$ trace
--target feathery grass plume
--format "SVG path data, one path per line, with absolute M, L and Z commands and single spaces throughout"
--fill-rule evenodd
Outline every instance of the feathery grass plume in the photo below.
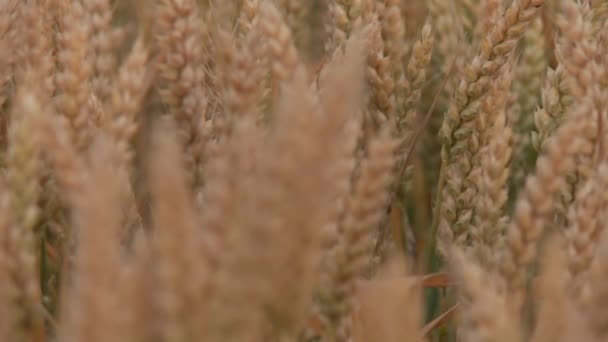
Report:
M 121 213 L 120 204 L 123 185 L 127 176 L 125 167 L 117 169 L 113 166 L 121 156 L 109 139 L 105 137 L 96 140 L 91 149 L 92 155 L 92 165 L 84 178 L 81 200 L 72 204 L 72 218 L 75 226 L 78 230 L 78 242 L 74 262 L 72 282 L 63 285 L 70 288 L 64 290 L 59 335 L 62 341 L 104 341 L 129 339 L 129 332 L 125 330 L 124 314 L 132 308 L 126 303 L 121 301 L 120 294 L 116 293 L 120 286 L 123 264 L 119 240 Z
M 148 236 L 142 234 L 137 236 L 133 244 L 133 252 L 130 258 L 124 261 L 123 274 L 122 282 L 119 284 L 120 288 L 116 290 L 126 305 L 130 306 L 130 310 L 125 313 L 125 328 L 129 335 L 132 341 L 161 341 L 163 337 L 159 334 L 159 329 L 151 326 L 151 322 L 156 322 L 157 318 L 156 303 L 155 295 L 158 287 L 156 286 L 155 279 L 154 268 L 156 260 L 154 256 L 151 240 Z
M 419 285 L 403 274 L 407 267 L 401 260 L 391 260 L 386 269 L 382 270 L 383 274 L 361 284 L 356 293 L 356 307 L 353 314 L 353 341 L 384 341 L 388 342 L 409 341 L 422 341 L 420 328 L 422 311 Z
M 608 182 L 608 165 L 603 161 L 594 171 L 590 177 L 578 191 L 570 209 L 568 221 L 570 224 L 565 233 L 568 244 L 568 266 L 571 284 L 575 287 L 579 285 L 581 280 L 586 272 L 589 268 L 594 257 L 596 248 L 604 230 L 604 212 L 608 206 L 608 198 L 607 194 Z
M 246 116 L 241 119 L 235 120 L 231 135 L 220 141 L 210 141 L 208 148 L 213 156 L 205 169 L 205 179 L 209 179 L 202 193 L 200 208 L 204 208 L 201 214 L 202 238 L 204 259 L 209 265 L 210 272 L 217 272 L 221 262 L 224 248 L 229 249 L 229 239 L 232 234 L 238 234 L 238 227 L 234 227 L 231 220 L 237 211 L 238 205 L 237 196 L 243 185 L 247 183 L 246 179 L 256 170 L 256 163 L 258 156 L 257 146 L 262 132 L 257 126 L 253 116 Z M 215 283 L 209 283 L 210 291 L 214 291 Z M 210 282 L 214 282 L 214 278 L 210 274 Z
M 206 264 L 200 262 L 202 258 L 200 227 L 200 219 L 196 212 L 190 191 L 187 185 L 187 176 L 182 164 L 180 144 L 171 136 L 174 131 L 171 125 L 167 124 L 156 128 L 153 143 L 153 153 L 151 157 L 149 175 L 152 198 L 154 228 L 153 243 L 157 265 L 153 271 L 158 285 L 154 300 L 158 314 L 157 322 L 160 335 L 167 341 L 181 341 L 200 340 L 204 337 L 199 319 L 205 304 L 203 290 L 208 277 Z
M 222 298 L 228 304 L 222 306 L 223 314 L 221 328 L 237 327 L 230 337 L 236 339 L 244 327 L 260 325 L 258 313 L 260 309 L 278 336 L 292 336 L 302 328 L 302 315 L 308 311 L 308 300 L 315 286 L 324 228 L 337 210 L 336 198 L 343 180 L 338 181 L 336 177 L 341 166 L 344 144 L 352 144 L 353 139 L 348 128 L 353 111 L 352 104 L 360 101 L 362 85 L 362 61 L 359 53 L 340 65 L 330 78 L 326 106 L 337 110 L 323 113 L 310 93 L 305 71 L 299 67 L 293 81 L 286 87 L 269 137 L 257 148 L 264 148 L 265 154 L 260 154 L 254 178 L 248 180 L 241 192 L 235 227 L 241 227 L 240 231 L 234 231 L 229 242 L 234 254 L 228 257 L 220 275 Z M 235 305 L 250 316 L 234 317 Z M 253 265 L 266 264 L 264 269 L 250 269 Z M 242 308 L 247 302 L 247 309 Z
M 118 145 L 124 160 L 126 166 L 130 166 L 134 153 L 133 145 L 135 136 L 139 126 L 139 120 L 138 116 L 145 93 L 146 89 L 147 64 L 148 60 L 148 52 L 140 37 L 134 44 L 130 53 L 120 68 L 113 87 L 111 90 L 110 117 L 107 130 L 111 132 L 114 143 Z
M 69 203 L 77 203 L 80 199 L 84 182 L 84 177 L 86 173 L 85 165 L 83 159 L 72 142 L 69 127 L 69 122 L 64 117 L 55 115 L 51 111 L 37 116 L 36 127 L 36 132 L 40 136 L 42 149 L 44 153 L 49 160 L 54 170 L 55 177 L 61 189 L 63 199 Z
M 537 310 L 535 327 L 531 337 L 531 342 L 547 342 L 560 341 L 564 342 L 582 339 L 586 341 L 594 340 L 584 319 L 585 316 L 575 304 L 573 297 L 568 295 L 567 282 L 567 274 L 563 267 L 566 262 L 566 252 L 563 247 L 563 240 L 558 237 L 551 237 L 547 242 L 543 253 L 542 272 L 540 276 L 535 282 L 534 291 Z
M 505 210 L 508 197 L 508 184 L 512 154 L 512 131 L 509 125 L 506 105 L 513 76 L 513 71 L 508 71 L 497 80 L 482 107 L 484 124 L 489 126 L 485 131 L 485 137 L 482 137 L 482 148 L 479 169 L 471 180 L 479 190 L 473 204 L 475 215 L 471 229 L 472 246 L 476 249 L 479 263 L 485 266 L 493 266 L 494 259 L 493 254 L 504 235 L 508 221 Z
M 537 255 L 538 241 L 542 237 L 545 226 L 549 221 L 550 215 L 555 205 L 555 193 L 563 186 L 566 173 L 575 166 L 577 156 L 593 147 L 593 142 L 586 138 L 586 132 L 593 127 L 592 119 L 594 112 L 593 105 L 587 101 L 580 104 L 573 112 L 569 114 L 567 119 L 557 130 L 554 137 L 547 145 L 545 150 L 538 159 L 535 172 L 528 177 L 524 187 L 520 193 L 516 202 L 512 220 L 507 230 L 507 242 L 508 248 L 503 251 L 499 265 L 500 271 L 507 283 L 508 289 L 513 298 L 511 302 L 516 310 L 520 310 L 526 294 L 526 285 L 529 267 L 534 261 Z
M 243 5 L 241 16 L 250 9 L 254 12 L 249 27 L 241 33 L 243 37 L 231 37 L 229 33 L 220 28 L 216 34 L 217 48 L 227 59 L 217 61 L 216 69 L 223 84 L 222 95 L 226 133 L 209 141 L 206 147 L 206 157 L 208 164 L 205 169 L 204 178 L 209 180 L 202 193 L 201 208 L 205 208 L 202 215 L 202 225 L 206 232 L 206 245 L 213 270 L 217 269 L 219 260 L 217 260 L 226 241 L 229 229 L 234 229 L 229 222 L 234 213 L 236 202 L 235 197 L 243 178 L 253 171 L 256 157 L 255 151 L 259 133 L 254 126 L 261 110 L 260 103 L 264 95 L 264 77 L 265 67 L 261 63 L 262 46 L 260 27 L 257 23 L 259 3 L 246 1 Z M 218 118 L 214 117 L 214 125 L 217 125 Z
M 217 157 L 210 161 L 206 173 L 210 183 L 204 188 L 202 203 L 211 206 L 202 213 L 202 222 L 204 231 L 203 243 L 209 246 L 208 254 L 223 249 L 231 252 L 221 256 L 209 254 L 211 282 L 209 292 L 211 296 L 204 316 L 210 340 L 237 341 L 248 339 L 253 341 L 262 340 L 265 333 L 263 328 L 264 318 L 260 302 L 260 294 L 264 294 L 269 285 L 264 283 L 265 279 L 258 272 L 260 254 L 267 253 L 270 246 L 266 244 L 260 247 L 260 242 L 268 239 L 269 233 L 263 225 L 255 227 L 262 231 L 248 232 L 249 226 L 240 226 L 240 217 L 243 213 L 244 205 L 252 205 L 245 201 L 249 192 L 244 189 L 252 187 L 255 169 L 243 175 L 245 163 L 252 162 L 257 166 L 259 156 L 260 136 L 255 134 L 255 126 L 247 117 L 235 123 L 233 135 L 227 138 L 229 143 L 222 144 Z M 237 143 L 248 142 L 247 157 Z M 210 145 L 218 143 L 212 141 Z M 243 160 L 248 157 L 252 159 Z
M 534 128 L 534 113 L 541 101 L 541 90 L 543 75 L 548 65 L 548 61 L 545 55 L 545 41 L 541 17 L 536 17 L 532 22 L 530 28 L 522 39 L 522 51 L 518 61 L 513 87 L 517 100 L 516 104 L 511 106 L 509 115 L 514 127 L 514 145 L 515 149 L 512 174 L 512 189 L 514 195 L 523 184 L 526 176 L 533 167 L 536 154 L 531 139 L 531 133 Z
M 68 119 L 70 139 L 75 145 L 78 151 L 83 151 L 88 147 L 91 137 L 91 130 L 90 126 L 91 114 L 87 104 L 91 95 L 89 80 L 91 73 L 90 66 L 87 62 L 89 29 L 90 23 L 86 21 L 86 16 L 80 2 L 73 0 L 61 0 L 60 8 L 59 30 L 57 40 L 58 49 L 57 58 L 59 69 L 56 76 L 57 87 L 61 92 L 55 99 L 58 113 Z
M 357 144 L 361 137 L 362 109 L 357 105 L 361 101 L 355 98 L 349 99 L 343 98 L 338 90 L 341 86 L 339 82 L 345 69 L 343 65 L 359 54 L 362 58 L 368 42 L 364 32 L 358 31 L 346 43 L 345 50 L 339 49 L 335 50 L 331 60 L 325 66 L 321 73 L 319 83 L 321 104 L 325 113 L 346 112 L 351 116 L 343 131 L 344 141 L 343 145 L 336 145 L 336 166 L 334 172 L 336 191 L 334 213 L 328 217 L 328 222 L 324 225 L 323 250 L 319 272 L 319 281 L 313 309 L 316 316 L 324 320 L 323 324 L 327 325 L 325 291 L 335 285 L 334 271 L 336 264 L 336 257 L 339 249 L 341 236 L 339 225 L 345 214 L 345 206 L 352 189 L 353 173 L 355 169 Z M 346 79 L 344 84 L 355 81 Z
M 345 98 L 339 89 L 343 87 L 350 88 L 356 85 L 357 79 L 361 75 L 349 74 L 345 65 L 354 64 L 357 58 L 364 58 L 365 50 L 369 43 L 364 29 L 356 32 L 346 43 L 344 50 L 336 50 L 331 59 L 325 66 L 320 76 L 319 83 L 319 89 L 321 105 L 325 113 L 342 113 L 341 115 L 350 116 L 344 128 L 343 134 L 345 141 L 342 146 L 336 146 L 336 156 L 340 161 L 335 171 L 336 187 L 340 189 L 339 193 L 336 197 L 336 216 L 329 220 L 330 225 L 336 225 L 344 213 L 345 202 L 352 189 L 353 172 L 355 167 L 356 159 L 357 142 L 361 135 L 361 125 L 363 110 L 361 106 L 362 100 L 353 96 L 362 94 L 362 89 L 353 90 L 349 95 L 353 98 Z M 351 86 L 348 82 L 356 83 Z M 334 236 L 328 238 L 338 238 Z M 338 242 L 335 240 L 330 243 Z
M 91 82 L 94 93 L 99 97 L 101 101 L 105 101 L 111 96 L 112 90 L 112 80 L 116 63 L 115 49 L 120 44 L 123 33 L 120 29 L 112 27 L 113 11 L 113 5 L 111 0 L 83 0 L 82 5 L 88 16 L 87 20 L 90 24 L 90 57 L 92 76 Z
M 394 180 L 394 154 L 397 142 L 391 136 L 390 129 L 386 127 L 374 136 L 370 136 L 366 150 L 366 156 L 361 160 L 358 173 L 358 177 L 355 181 L 352 192 L 346 202 L 344 217 L 340 227 L 340 239 L 337 246 L 336 257 L 332 278 L 333 284 L 327 299 L 326 315 L 332 325 L 331 330 L 337 340 L 347 340 L 350 335 L 350 317 L 354 293 L 360 280 L 369 274 L 373 265 L 373 252 L 378 226 L 382 220 L 390 197 L 389 190 Z
M 508 299 L 506 295 L 499 290 L 500 286 L 499 279 L 484 271 L 482 266 L 467 256 L 460 250 L 452 250 L 451 257 L 451 263 L 459 280 L 461 285 L 459 289 L 460 299 L 463 306 L 458 329 L 458 335 L 462 341 L 473 342 L 494 341 L 499 342 L 522 341 L 522 335 L 519 327 L 518 316 L 509 311 Z
M 11 314 L 17 316 L 13 332 L 21 334 L 13 337 L 18 341 L 37 340 L 42 339 L 44 332 L 44 322 L 40 312 L 42 298 L 39 285 L 38 265 L 39 261 L 37 253 L 38 241 L 35 230 L 39 217 L 38 201 L 40 196 L 39 178 L 41 174 L 40 153 L 40 144 L 35 134 L 35 126 L 36 116 L 40 114 L 42 109 L 33 86 L 24 86 L 17 91 L 8 132 L 8 142 L 6 178 L 11 216 L 11 220 L 7 240 L 11 259 L 10 281 L 14 283 L 16 292 L 13 299 L 18 304 L 18 310 Z
M 310 127 L 311 137 L 316 136 L 322 146 L 326 146 L 325 152 L 305 150 L 315 148 L 309 143 L 304 143 L 304 136 L 300 137 L 301 141 L 293 140 L 293 143 L 303 144 L 297 148 L 302 149 L 303 162 L 316 160 L 317 166 L 302 167 L 303 174 L 318 175 L 316 180 L 311 180 L 310 185 L 302 184 L 303 188 L 296 187 L 291 194 L 303 193 L 315 188 L 318 193 L 317 197 L 322 201 L 315 203 L 309 203 L 305 201 L 289 211 L 297 209 L 289 220 L 295 223 L 295 215 L 301 215 L 308 211 L 304 208 L 315 208 L 316 213 L 311 217 L 310 212 L 299 219 L 303 223 L 309 223 L 310 228 L 301 227 L 300 229 L 313 229 L 315 239 L 311 245 L 307 247 L 310 253 L 309 260 L 303 259 L 304 271 L 317 271 L 320 248 L 324 237 L 324 229 L 328 223 L 335 224 L 334 220 L 339 216 L 339 202 L 345 190 L 344 178 L 345 168 L 352 168 L 352 162 L 347 156 L 345 161 L 345 151 L 353 151 L 357 131 L 353 129 L 353 124 L 360 121 L 354 120 L 353 115 L 357 114 L 363 87 L 362 67 L 363 45 L 357 38 L 349 45 L 342 65 L 334 65 L 335 69 L 331 71 L 321 90 L 327 93 L 322 97 L 322 113 L 313 108 L 311 113 L 314 126 Z M 284 101 L 283 106 L 283 120 L 299 120 L 302 115 L 288 108 L 290 102 Z M 281 140 L 286 139 L 282 135 L 290 134 L 287 125 L 284 133 L 277 133 L 277 140 L 275 144 L 279 145 Z M 310 125 L 301 121 L 300 126 L 305 127 Z M 293 279 L 285 278 L 280 282 L 293 281 Z M 291 258 L 302 258 L 296 255 Z M 298 277 L 295 275 L 287 275 L 291 277 Z M 344 161 L 349 165 L 343 166 Z M 297 96 L 296 92 L 291 96 Z M 280 128 L 278 123 L 276 129 Z
M 206 114 L 207 100 L 203 89 L 204 73 L 203 65 L 204 61 L 202 34 L 203 29 L 198 6 L 195 0 L 157 0 L 156 17 L 158 21 L 156 39 L 159 50 L 157 68 L 158 73 L 159 91 L 163 101 L 167 107 L 168 114 L 172 116 L 177 124 L 179 141 L 182 147 L 184 157 L 186 162 L 185 169 L 188 174 L 188 184 L 196 189 L 200 187 L 202 180 L 200 176 L 204 142 L 200 128 L 201 123 Z
M 336 169 L 336 180 L 340 179 L 341 188 L 336 197 L 336 210 L 326 225 L 323 237 L 323 253 L 319 273 L 319 284 L 317 288 L 314 306 L 314 315 L 318 317 L 322 320 L 324 329 L 331 326 L 330 320 L 334 311 L 338 311 L 346 309 L 343 305 L 335 303 L 333 299 L 327 296 L 332 296 L 331 291 L 338 292 L 341 290 L 332 288 L 342 280 L 336 279 L 339 275 L 338 263 L 345 252 L 343 232 L 340 228 L 339 224 L 343 219 L 346 214 L 345 207 L 352 190 L 351 177 L 354 171 L 356 162 L 354 151 L 355 151 L 357 140 L 360 136 L 361 129 L 360 118 L 353 118 L 347 129 L 351 133 L 345 132 L 345 134 L 350 134 L 350 142 L 344 145 L 339 166 Z M 338 302 L 344 299 L 336 298 Z
M 465 76 L 456 90 L 448 110 L 445 115 L 440 134 L 443 142 L 442 153 L 442 165 L 445 180 L 440 181 L 446 183 L 440 185 L 438 192 L 442 192 L 441 197 L 439 221 L 439 249 L 445 252 L 450 243 L 455 242 L 461 244 L 465 243 L 466 231 L 471 219 L 471 210 L 463 210 L 464 200 L 463 195 L 470 195 L 463 191 L 464 182 L 468 177 L 471 171 L 473 156 L 477 154 L 479 149 L 479 133 L 475 128 L 475 124 L 480 108 L 482 99 L 487 94 L 491 79 L 501 72 L 502 67 L 507 63 L 519 40 L 523 35 L 528 24 L 533 19 L 543 0 L 516 0 L 510 5 L 482 43 L 480 51 L 466 68 Z

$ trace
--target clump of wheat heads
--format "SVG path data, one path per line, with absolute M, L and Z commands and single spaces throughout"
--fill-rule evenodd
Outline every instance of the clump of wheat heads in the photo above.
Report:
M 0 0 L 0 342 L 92 341 L 183 342 L 206 341 L 346 342 L 463 341 L 604 341 L 608 335 L 606 282 L 608 161 L 606 125 L 608 106 L 608 4 L 602 0 L 431 0 L 129 0 Z

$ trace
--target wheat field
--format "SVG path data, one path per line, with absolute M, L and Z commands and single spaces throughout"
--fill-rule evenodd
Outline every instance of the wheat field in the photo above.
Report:
M 608 342 L 608 63 L 608 0 L 0 0 L 0 342 L 423 342 Z

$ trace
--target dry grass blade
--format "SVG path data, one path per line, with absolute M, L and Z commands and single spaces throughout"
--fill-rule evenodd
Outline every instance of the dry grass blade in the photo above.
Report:
M 420 282 L 422 287 L 430 288 L 449 287 L 457 284 L 448 273 L 438 273 L 432 274 L 422 276 L 415 279 Z
M 429 323 L 422 329 L 422 337 L 426 337 L 432 332 L 448 323 L 450 319 L 452 319 L 458 312 L 460 304 L 456 304 Z

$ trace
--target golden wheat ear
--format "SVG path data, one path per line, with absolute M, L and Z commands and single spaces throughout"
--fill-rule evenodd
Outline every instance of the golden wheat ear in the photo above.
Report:
M 232 126 L 246 116 L 258 117 L 261 111 L 261 106 L 266 86 L 265 82 L 264 47 L 263 33 L 256 20 L 256 24 L 240 38 L 234 37 L 228 32 L 224 30 L 217 31 L 217 49 L 222 58 L 217 61 L 216 67 L 221 85 L 221 92 L 223 113 L 215 116 L 213 120 L 216 139 L 222 140 L 231 134 Z
M 600 114 L 608 102 L 608 97 L 600 92 L 596 91 L 596 85 L 606 74 L 607 70 L 605 66 L 598 62 L 598 57 L 601 52 L 601 45 L 598 41 L 599 36 L 592 33 L 591 26 L 586 21 L 586 13 L 588 9 L 585 4 L 577 4 L 565 1 L 561 3 L 561 14 L 557 19 L 557 24 L 561 31 L 561 35 L 557 42 L 556 49 L 556 56 L 564 71 L 564 77 L 568 84 L 568 91 L 578 103 L 583 102 L 588 98 L 595 103 L 591 117 L 595 117 L 590 123 L 589 130 L 585 132 L 585 138 L 595 142 L 594 147 L 582 152 L 578 157 L 576 168 L 569 171 L 568 187 L 563 188 L 564 197 L 560 214 L 563 217 L 567 217 L 567 212 L 572 205 L 576 192 L 582 187 L 591 174 L 603 149 L 603 135 L 601 131 L 603 126 L 604 116 Z
M 156 42 L 159 50 L 155 67 L 158 74 L 158 82 L 159 92 L 166 107 L 167 114 L 175 120 L 178 131 L 178 138 L 181 145 L 189 184 L 197 190 L 203 185 L 200 173 L 204 145 L 204 141 L 200 127 L 201 123 L 204 119 L 207 111 L 207 98 L 205 93 L 203 64 L 205 63 L 202 32 L 205 27 L 201 19 L 197 2 L 193 0 L 181 1 L 161 0 L 156 2 L 155 18 L 158 22 L 156 30 Z
M 91 83 L 92 90 L 101 101 L 105 102 L 111 97 L 113 80 L 117 62 L 116 59 L 116 49 L 120 44 L 124 35 L 124 31 L 120 28 L 116 28 L 112 26 L 114 8 L 111 0 L 84 0 L 82 3 L 87 16 L 87 20 L 90 24 L 90 45 Z
M 395 95 L 398 107 L 401 103 L 399 100 L 403 90 L 404 74 L 404 59 L 405 51 L 403 48 L 405 41 L 405 29 L 404 18 L 401 11 L 401 0 L 384 0 L 383 5 L 378 11 L 381 18 L 382 28 L 382 38 L 384 42 L 384 54 L 390 59 L 390 67 L 393 77 L 393 81 L 395 85 Z
M 323 260 L 323 287 L 318 290 L 323 299 L 318 308 L 326 322 L 329 336 L 346 340 L 350 335 L 350 318 L 354 293 L 360 280 L 369 273 L 375 263 L 372 259 L 377 229 L 384 217 L 386 206 L 390 196 L 390 187 L 393 183 L 395 159 L 396 140 L 392 137 L 390 127 L 386 126 L 368 137 L 365 155 L 361 160 L 355 175 L 348 176 L 338 184 L 342 184 L 338 199 L 340 205 L 336 221 L 327 227 L 336 225 L 332 240 L 326 242 L 327 254 Z M 355 130 L 350 133 L 349 143 L 338 157 L 347 162 L 339 171 L 343 173 L 348 170 L 354 171 L 356 143 L 360 135 L 361 114 L 364 109 L 354 106 L 355 102 L 343 102 L 339 89 L 346 89 L 347 85 L 344 80 L 336 77 L 347 69 L 339 65 L 340 61 L 366 57 L 351 53 L 367 46 L 369 37 L 365 30 L 356 34 L 346 43 L 346 57 L 341 57 L 340 53 L 334 54 L 334 58 L 327 66 L 327 75 L 323 75 L 321 93 L 322 102 L 327 113 L 334 113 L 340 108 L 357 115 L 348 126 Z
M 6 219 L 3 240 L 4 265 L 7 285 L 4 290 L 12 288 L 11 301 L 3 303 L 14 311 L 9 315 L 14 315 L 16 319 L 9 319 L 5 333 L 11 339 L 33 339 L 42 338 L 44 331 L 44 323 L 41 302 L 42 298 L 39 282 L 37 243 L 39 235 L 36 230 L 40 217 L 40 210 L 38 202 L 40 198 L 41 156 L 41 142 L 35 133 L 37 118 L 43 112 L 38 96 L 39 88 L 34 87 L 35 82 L 28 85 L 19 88 L 13 101 L 8 132 L 8 146 L 6 160 L 6 177 L 3 181 L 3 190 L 9 205 Z
M 488 94 L 492 79 L 504 73 L 505 65 L 509 63 L 518 43 L 543 2 L 542 0 L 516 0 L 509 5 L 498 20 L 496 25 L 486 35 L 480 46 L 480 50 L 466 68 L 460 84 L 456 89 L 444 118 L 440 133 L 442 144 L 442 174 L 439 181 L 438 199 L 441 195 L 439 206 L 441 213 L 434 221 L 434 226 L 438 224 L 438 245 L 440 252 L 448 250 L 451 244 L 464 245 L 468 237 L 468 227 L 473 217 L 470 198 L 476 191 L 475 187 L 468 186 L 468 179 L 471 175 L 475 161 L 479 157 L 480 146 L 476 124 L 480 113 L 479 107 L 484 97 Z
M 537 256 L 538 243 L 541 238 L 555 206 L 555 193 L 563 186 L 566 173 L 574 168 L 577 155 L 593 147 L 593 143 L 587 139 L 585 132 L 589 131 L 590 119 L 589 114 L 593 112 L 589 103 L 585 102 L 569 114 L 569 118 L 556 132 L 554 137 L 536 163 L 536 171 L 526 179 L 526 183 L 516 202 L 512 220 L 507 229 L 506 238 L 508 249 L 504 250 L 499 267 L 508 284 L 509 290 L 522 306 L 526 291 L 525 286 L 528 278 L 527 268 L 533 263 Z
M 91 125 L 93 113 L 89 103 L 92 93 L 90 85 L 91 70 L 88 58 L 88 37 L 90 21 L 88 22 L 82 6 L 79 2 L 71 0 L 61 1 L 59 20 L 59 27 L 57 37 L 57 43 L 58 47 L 57 60 L 59 67 L 56 78 L 59 95 L 55 97 L 55 104 L 58 113 L 67 119 L 70 138 L 79 153 L 85 153 L 92 139 Z
M 138 117 L 146 91 L 146 79 L 148 76 L 148 52 L 146 47 L 143 42 L 143 37 L 137 39 L 124 63 L 120 66 L 111 94 L 111 99 L 109 109 L 109 116 L 106 129 L 112 136 L 115 142 L 122 151 L 125 164 L 130 168 L 134 155 L 134 139 L 137 134 L 139 127 L 140 118 Z
M 393 183 L 393 171 L 395 163 L 394 153 L 396 148 L 396 142 L 391 136 L 387 127 L 376 136 L 371 137 L 366 151 L 368 155 L 360 162 L 358 178 L 355 182 L 353 190 L 346 202 L 344 218 L 340 226 L 342 237 L 342 252 L 338 261 L 339 283 L 335 285 L 339 297 L 344 302 L 337 304 L 347 309 L 343 315 L 349 315 L 353 293 L 356 289 L 359 281 L 370 274 L 374 269 L 376 262 L 374 258 L 374 248 L 376 244 L 377 232 L 385 214 L 387 204 L 390 199 L 390 187 Z M 340 321 L 339 325 L 346 324 Z
M 605 211 L 608 206 L 608 197 L 605 190 L 608 186 L 608 165 L 604 162 L 594 170 L 591 176 L 578 191 L 569 212 L 568 221 L 571 224 L 566 229 L 565 234 L 567 238 L 570 253 L 567 260 L 570 278 L 570 285 L 575 288 L 580 286 L 582 280 L 586 278 L 585 274 L 589 271 L 591 265 L 596 256 L 596 250 L 601 242 L 605 229 Z
M 544 72 L 548 65 L 548 58 L 546 58 L 545 39 L 543 35 L 543 25 L 541 16 L 537 16 L 532 22 L 529 29 L 524 36 L 521 43 L 522 47 L 521 54 L 518 58 L 512 90 L 514 103 L 509 108 L 509 120 L 513 128 L 514 159 L 513 163 L 512 186 L 516 191 L 523 185 L 526 176 L 533 168 L 533 161 L 529 157 L 533 150 L 532 140 L 530 134 L 534 127 L 534 118 L 532 114 L 537 109 L 541 99 L 539 89 L 541 89 Z

